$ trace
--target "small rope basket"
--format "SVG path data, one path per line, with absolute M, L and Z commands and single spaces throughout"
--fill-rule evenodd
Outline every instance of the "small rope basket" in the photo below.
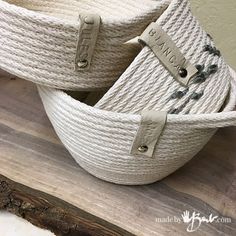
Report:
M 212 39 L 202 28 L 197 20 L 192 14 L 188 0 L 173 0 L 169 6 L 157 20 L 156 24 L 162 28 L 184 56 L 198 72 L 189 82 L 186 86 L 182 84 L 169 71 L 159 58 L 158 59 L 153 51 L 149 46 L 145 46 L 132 63 L 100 101 L 96 105 L 97 108 L 118 112 L 139 114 L 143 109 L 162 111 L 166 111 L 170 114 L 197 114 L 218 112 L 222 107 L 229 92 L 231 76 L 228 66 L 221 55 L 220 51 L 216 48 Z M 169 49 L 170 45 L 167 46 L 166 39 L 160 40 L 158 36 L 155 39 L 162 49 L 162 53 L 169 54 L 169 61 L 172 55 Z M 157 34 L 161 35 L 162 31 Z
M 148 24 L 162 13 L 167 6 L 169 1 L 135 0 L 120 1 L 118 4 L 116 0 L 89 0 L 85 1 L 69 0 L 0 0 L 0 67 L 4 70 L 19 77 L 42 85 L 61 89 L 72 90 L 92 90 L 111 86 L 114 82 L 123 72 L 133 59 L 137 53 L 137 48 L 126 44 L 125 42 L 142 33 Z M 101 16 L 101 22 L 100 29 L 94 52 L 90 69 L 85 71 L 75 70 L 76 49 L 80 35 L 81 22 L 79 20 L 79 13 L 92 12 Z

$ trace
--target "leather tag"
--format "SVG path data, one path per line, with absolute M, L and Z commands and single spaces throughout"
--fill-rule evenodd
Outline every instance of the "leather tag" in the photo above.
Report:
M 140 126 L 132 146 L 131 150 L 131 154 L 136 155 L 142 155 L 148 157 L 152 157 L 157 143 L 162 132 L 165 126 L 167 118 L 167 112 L 157 111 L 143 111 L 141 115 L 142 115 L 142 118 Z
M 79 36 L 77 44 L 77 51 L 75 61 L 75 70 L 83 71 L 88 70 L 90 69 L 93 54 L 97 40 L 98 35 L 100 26 L 101 19 L 99 15 L 93 14 L 81 14 L 79 15 L 80 25 Z
M 186 86 L 190 83 L 189 82 L 193 76 L 197 74 L 198 70 L 187 60 L 169 36 L 158 24 L 153 22 L 147 28 L 140 37 L 139 41 L 150 47 L 151 49 L 164 66 L 181 85 Z M 180 70 L 184 71 L 186 73 L 181 75 Z

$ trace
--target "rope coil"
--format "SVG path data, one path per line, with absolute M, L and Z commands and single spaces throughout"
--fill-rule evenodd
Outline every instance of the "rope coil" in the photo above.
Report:
M 187 0 L 157 1 L 123 1 L 119 4 L 114 0 L 96 0 L 88 1 L 87 5 L 81 5 L 83 1 L 71 0 L 71 5 L 63 1 L 14 0 L 0 1 L 0 67 L 14 74 L 37 83 L 40 96 L 48 116 L 62 142 L 77 162 L 85 169 L 92 174 L 107 181 L 122 184 L 135 185 L 152 183 L 165 177 L 182 166 L 198 153 L 219 128 L 229 126 L 236 125 L 236 114 L 234 110 L 236 103 L 236 73 L 229 68 L 209 37 L 192 15 Z M 168 71 L 155 56 L 148 47 L 144 47 L 131 64 L 130 63 L 135 55 L 134 50 L 128 51 L 125 42 L 140 34 L 149 23 L 160 15 L 157 22 L 191 63 L 195 65 L 198 73 L 191 81 L 187 88 L 175 81 Z M 95 13 L 101 14 L 102 22 L 90 72 L 74 72 L 75 51 L 79 26 L 78 22 L 73 19 L 78 16 L 73 10 L 77 7 L 83 10 L 94 8 Z M 139 113 L 145 109 L 168 112 L 166 124 L 161 133 L 156 132 L 159 139 L 154 148 L 152 157 L 132 155 L 130 151 L 143 119 Z M 83 101 L 78 101 L 60 89 L 75 90 L 91 90 L 112 86 L 99 101 L 93 106 L 86 105 L 91 101 L 79 92 Z M 138 146 L 139 151 L 145 153 L 148 149 L 147 145 Z
M 222 112 L 209 114 L 181 115 L 173 115 L 169 114 L 167 118 L 167 123 L 156 147 L 153 158 L 138 157 L 130 154 L 130 148 L 135 137 L 141 121 L 141 116 L 136 114 L 124 113 L 120 113 L 102 110 L 85 104 L 74 99 L 62 91 L 48 88 L 41 86 L 38 87 L 40 95 L 49 118 L 62 142 L 77 162 L 90 173 L 104 180 L 120 184 L 143 184 L 152 183 L 165 177 L 182 166 L 194 156 L 198 153 L 220 127 L 236 125 L 236 112 L 232 111 L 236 103 L 236 88 L 235 84 L 236 78 L 236 72 L 231 72 L 234 78 L 231 82 L 232 87 L 229 99 L 226 106 Z
M 144 2 L 141 0 L 122 1 L 118 3 L 116 0 L 100 0 L 82 1 L 70 0 L 69 3 L 65 0 L 60 1 L 54 0 L 32 0 L 0 0 L 0 67 L 6 71 L 17 76 L 41 85 L 62 89 L 71 90 L 93 90 L 111 86 L 114 82 L 131 62 L 137 53 L 137 48 L 132 47 L 124 43 L 141 33 L 149 23 L 164 11 L 169 1 L 155 1 L 149 0 Z M 93 62 L 89 71 L 74 71 L 78 36 L 80 28 L 79 14 L 88 11 L 101 15 L 102 21 L 95 50 L 93 57 Z

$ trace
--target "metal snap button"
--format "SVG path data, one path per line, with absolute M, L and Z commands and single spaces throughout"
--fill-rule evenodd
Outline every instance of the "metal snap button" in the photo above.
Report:
M 148 146 L 144 145 L 143 145 L 139 147 L 138 150 L 140 153 L 146 153 L 148 150 Z
M 86 68 L 88 65 L 88 60 L 82 60 L 78 62 L 77 65 L 79 68 Z
M 88 16 L 87 15 L 84 19 L 84 22 L 87 24 L 94 24 L 94 19 L 92 17 Z
M 179 71 L 179 75 L 183 78 L 185 78 L 188 74 L 187 70 L 183 68 L 182 67 Z

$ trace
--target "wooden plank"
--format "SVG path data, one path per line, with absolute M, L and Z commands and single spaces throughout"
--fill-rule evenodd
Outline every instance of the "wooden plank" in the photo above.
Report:
M 58 235 L 66 235 L 70 236 L 77 235 L 123 236 L 124 235 L 131 236 L 133 235 L 105 221 L 87 213 L 61 200 L 42 192 L 30 188 L 14 182 L 0 175 L 0 208 L 8 211 L 22 217 L 37 226 L 51 231 Z
M 157 218 L 174 217 L 180 217 L 184 210 L 195 211 L 207 216 L 211 214 L 231 218 L 231 223 L 223 223 L 203 224 L 193 235 L 233 235 L 236 230 L 236 157 L 236 147 L 235 143 L 236 137 L 236 128 L 221 129 L 217 134 L 199 155 L 178 171 L 164 180 L 151 185 L 143 186 L 120 186 L 104 182 L 90 175 L 78 166 L 61 144 L 47 118 L 34 85 L 28 82 L 18 79 L 1 78 L 0 83 L 0 175 L 7 177 L 13 181 L 24 185 L 30 188 L 54 197 L 74 207 L 76 214 L 81 218 L 81 210 L 90 216 L 94 216 L 95 221 L 101 219 L 108 223 L 108 229 L 118 231 L 122 229 L 136 235 L 190 235 L 186 230 L 187 225 L 183 223 L 158 223 Z M 66 204 L 62 206 L 58 205 L 56 200 L 51 204 L 67 212 Z

